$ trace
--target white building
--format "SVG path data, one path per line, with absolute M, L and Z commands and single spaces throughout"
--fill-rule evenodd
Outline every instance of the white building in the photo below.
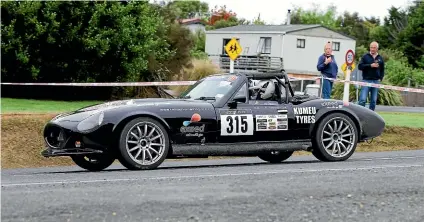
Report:
M 302 25 L 293 24 L 289 25 L 242 25 L 206 31 L 206 41 L 205 50 L 210 56 L 213 61 L 217 61 L 217 58 L 227 54 L 225 51 L 225 46 L 231 38 L 237 38 L 242 48 L 241 57 L 258 56 L 276 58 L 282 58 L 283 68 L 292 76 L 303 77 L 307 77 L 311 75 L 320 75 L 316 67 L 318 58 L 324 51 L 324 45 L 330 41 L 333 45 L 333 54 L 339 67 L 339 74 L 342 74 L 341 66 L 345 61 L 345 54 L 350 49 L 355 52 L 356 43 L 355 39 L 331 30 L 320 25 Z

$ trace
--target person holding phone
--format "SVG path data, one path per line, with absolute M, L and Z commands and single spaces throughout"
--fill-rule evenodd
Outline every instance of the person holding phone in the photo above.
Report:
M 362 71 L 363 81 L 369 83 L 380 84 L 384 77 L 385 65 L 382 56 L 378 54 L 379 44 L 375 41 L 370 44 L 370 51 L 364 55 L 362 57 L 357 68 Z M 374 111 L 376 106 L 378 95 L 378 88 L 374 87 L 361 86 L 361 89 L 359 99 L 359 105 L 364 106 L 367 100 L 369 94 L 371 94 L 370 98 L 370 102 L 369 109 Z
M 320 71 L 323 77 L 331 78 L 335 79 L 337 76 L 338 70 L 338 66 L 333 55 L 332 54 L 332 46 L 331 42 L 327 42 L 324 47 L 324 52 L 318 59 L 317 70 Z M 330 99 L 331 97 L 332 89 L 333 85 L 333 81 L 327 79 L 323 79 L 322 86 L 322 98 L 326 99 Z

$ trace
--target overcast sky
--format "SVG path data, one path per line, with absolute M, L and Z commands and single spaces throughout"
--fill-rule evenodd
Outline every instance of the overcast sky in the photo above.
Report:
M 294 8 L 291 6 L 296 5 L 305 9 L 310 8 L 311 4 L 315 3 L 320 5 L 322 9 L 326 8 L 329 4 L 333 3 L 337 8 L 338 13 L 341 13 L 345 11 L 354 12 L 358 12 L 360 16 L 367 16 L 365 17 L 375 16 L 381 18 L 381 21 L 387 15 L 387 11 L 392 5 L 396 7 L 405 7 L 411 0 L 334 0 L 260 0 L 200 0 L 209 3 L 209 8 L 213 8 L 216 5 L 220 6 L 225 4 L 230 11 L 230 9 L 237 13 L 237 17 L 241 17 L 250 20 L 254 19 L 260 12 L 261 19 L 271 24 L 280 24 L 286 21 L 287 10 Z

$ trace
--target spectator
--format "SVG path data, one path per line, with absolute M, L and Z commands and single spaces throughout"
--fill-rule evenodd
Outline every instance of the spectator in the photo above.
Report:
M 338 67 L 338 66 L 333 55 L 332 54 L 332 45 L 329 41 L 324 47 L 324 52 L 318 59 L 317 70 L 321 72 L 322 76 L 335 79 L 337 77 Z M 326 79 L 322 79 L 322 94 L 324 99 L 330 99 L 332 91 L 333 83 L 333 81 Z
M 382 57 L 378 54 L 378 50 L 379 46 L 377 42 L 372 42 L 370 45 L 370 51 L 364 55 L 362 57 L 357 68 L 362 71 L 363 81 L 364 82 L 378 84 L 383 80 L 384 76 L 384 62 Z M 361 89 L 359 99 L 359 105 L 365 106 L 367 99 L 369 92 L 371 95 L 369 109 L 374 111 L 377 101 L 378 92 L 378 88 L 374 87 L 361 86 Z

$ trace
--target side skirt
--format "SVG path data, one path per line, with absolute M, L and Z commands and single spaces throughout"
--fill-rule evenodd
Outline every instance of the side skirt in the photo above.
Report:
M 252 142 L 230 143 L 195 144 L 172 144 L 173 155 L 176 156 L 180 155 L 189 156 L 236 156 L 240 155 L 247 156 L 252 156 L 257 155 L 263 153 L 268 153 L 272 151 L 302 151 L 300 150 L 308 151 L 312 146 L 311 140 L 293 140 L 289 141 Z
M 41 152 L 41 155 L 45 157 L 67 156 L 75 155 L 92 154 L 99 154 L 103 153 L 103 151 L 94 149 L 86 148 L 73 148 L 55 149 L 47 148 Z

